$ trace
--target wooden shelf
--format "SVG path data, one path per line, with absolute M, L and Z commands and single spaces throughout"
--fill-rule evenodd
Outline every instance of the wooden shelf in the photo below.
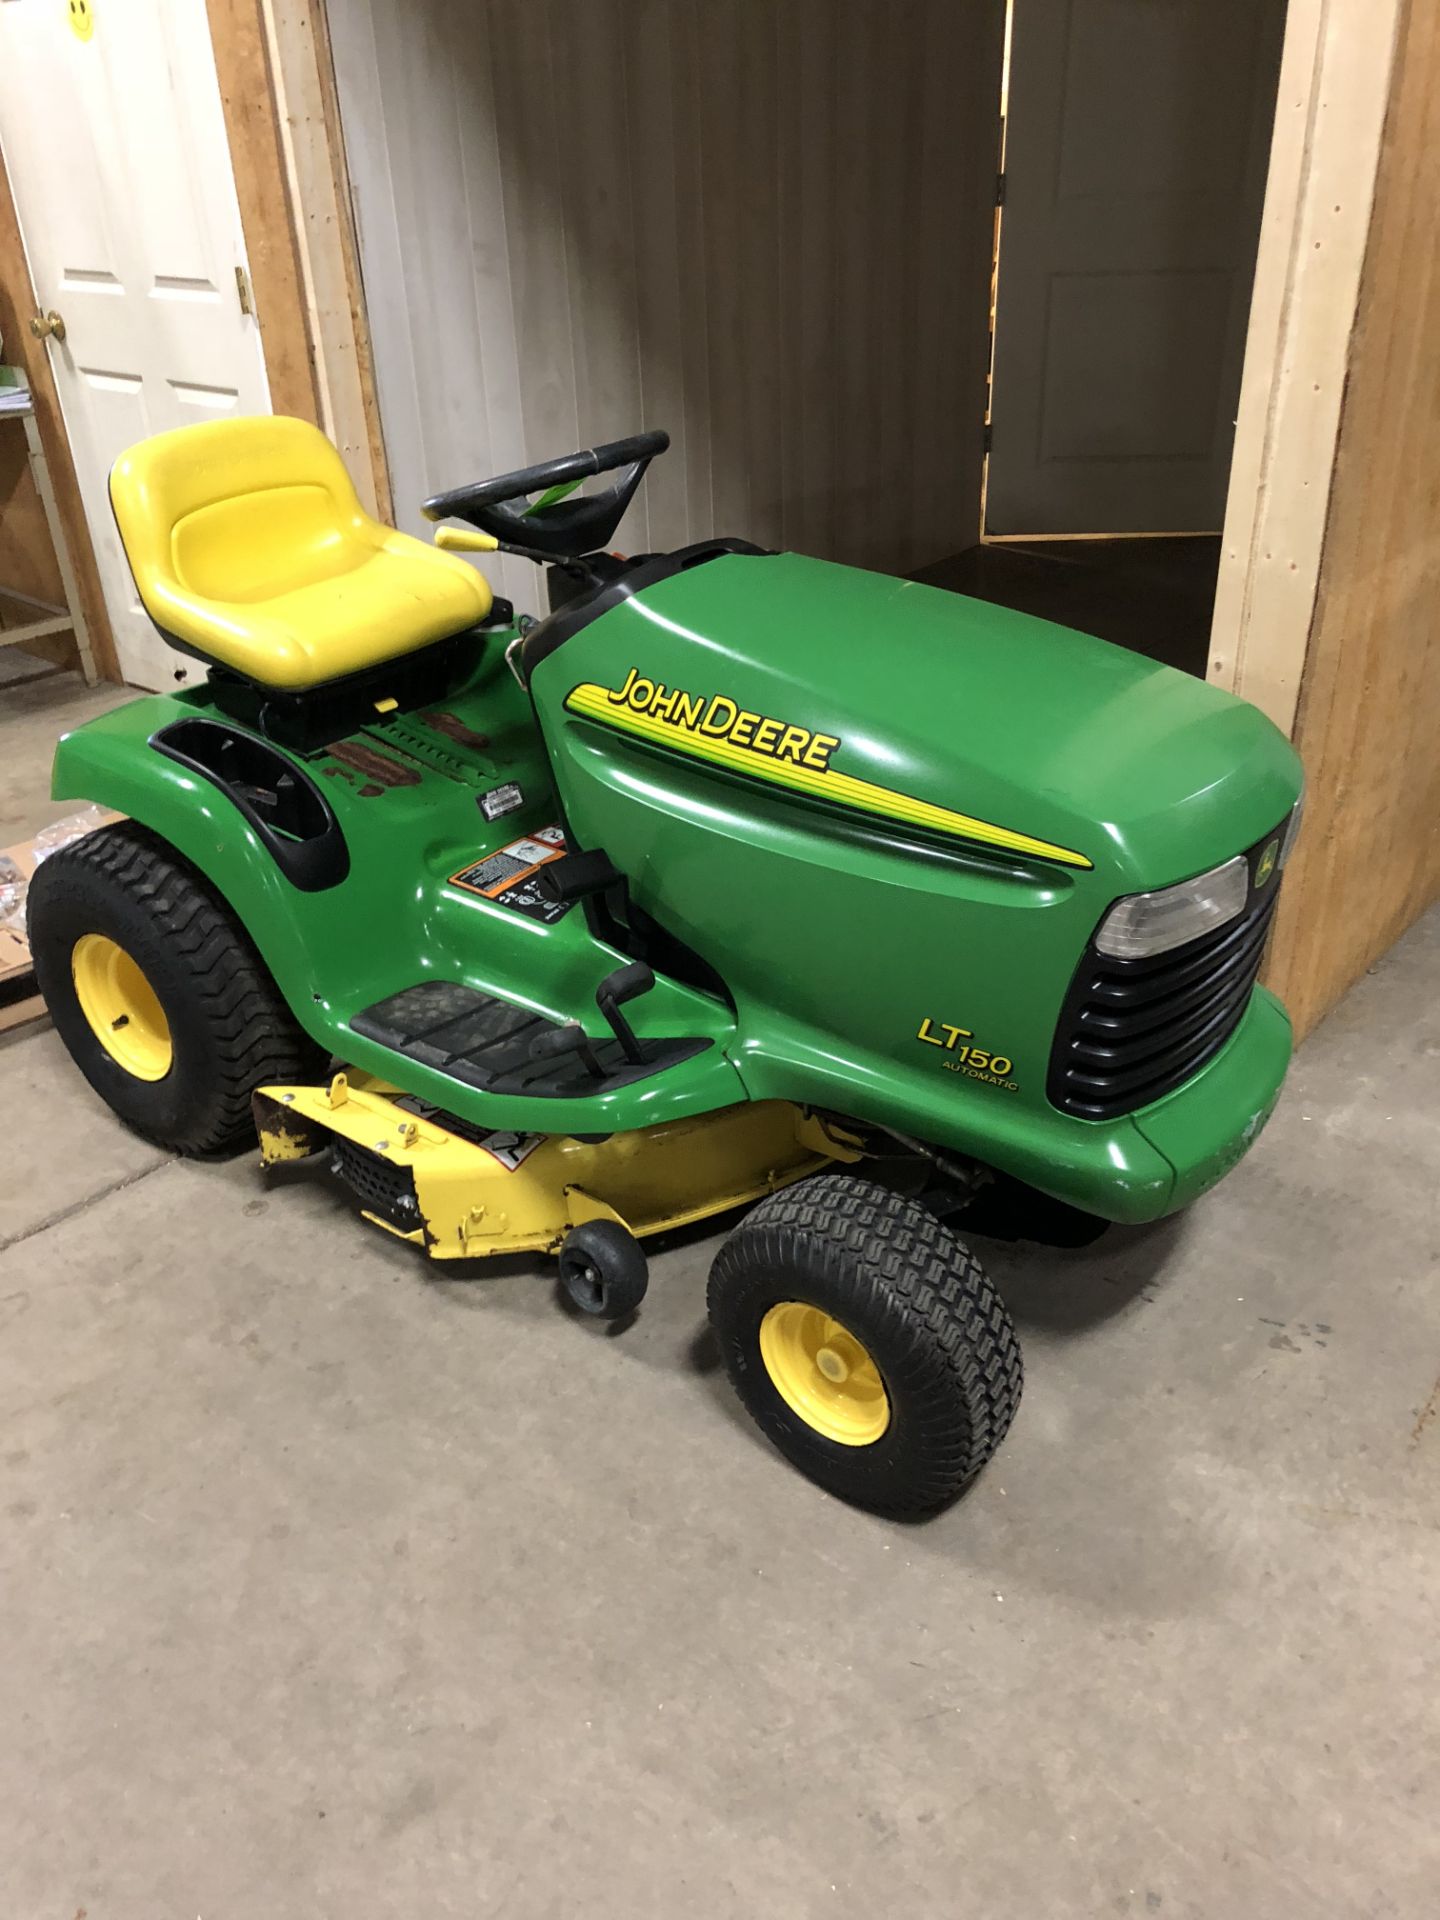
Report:
M 66 632 L 73 633 L 80 669 L 87 684 L 94 685 L 98 677 L 73 569 L 32 407 L 27 397 L 17 402 L 14 389 L 0 390 L 0 426 L 7 420 L 19 420 L 24 428 L 29 466 L 42 507 L 65 598 L 61 605 L 0 584 L 0 609 L 18 606 L 31 615 L 17 624 L 0 626 L 0 647 L 20 644 Z

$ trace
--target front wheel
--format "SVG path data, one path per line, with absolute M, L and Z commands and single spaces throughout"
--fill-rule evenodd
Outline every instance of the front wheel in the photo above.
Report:
M 707 1304 L 732 1382 L 749 1412 L 784 1455 L 819 1485 L 861 1506 L 896 1516 L 928 1513 L 958 1497 L 998 1449 L 1019 1405 L 1023 1374 L 1019 1345 L 1009 1313 L 966 1246 L 920 1205 L 871 1182 L 835 1172 L 808 1179 L 759 1203 L 726 1241 L 711 1271 Z

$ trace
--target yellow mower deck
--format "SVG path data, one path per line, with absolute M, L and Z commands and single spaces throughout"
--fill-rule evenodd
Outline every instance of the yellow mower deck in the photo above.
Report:
M 596 1218 L 616 1221 L 638 1237 L 659 1233 L 758 1199 L 832 1162 L 858 1159 L 856 1144 L 811 1113 L 782 1100 L 750 1103 L 589 1143 L 562 1136 L 495 1134 L 465 1138 L 384 1081 L 358 1072 L 336 1075 L 328 1086 L 270 1086 L 256 1093 L 254 1103 L 264 1165 L 300 1159 L 328 1147 L 338 1151 L 351 1184 L 360 1187 L 367 1169 L 379 1175 L 386 1211 L 361 1206 L 367 1219 L 441 1259 L 556 1249 L 572 1227 Z

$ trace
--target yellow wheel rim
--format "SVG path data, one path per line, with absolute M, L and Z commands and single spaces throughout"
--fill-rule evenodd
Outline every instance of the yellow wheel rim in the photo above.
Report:
M 72 972 L 77 998 L 90 1027 L 109 1055 L 127 1072 L 140 1080 L 159 1081 L 171 1070 L 173 1047 L 168 1022 L 155 992 L 139 966 L 125 950 L 107 936 L 95 933 L 82 935 L 72 951 Z
M 840 1322 L 813 1305 L 789 1300 L 772 1306 L 763 1317 L 759 1332 L 760 1354 L 773 1385 L 790 1408 L 813 1429 L 838 1444 L 859 1447 L 879 1441 L 890 1424 L 890 1402 L 879 1370 L 863 1343 Z

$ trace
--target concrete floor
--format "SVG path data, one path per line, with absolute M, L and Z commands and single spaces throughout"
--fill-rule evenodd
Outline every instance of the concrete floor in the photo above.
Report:
M 564 1317 L 540 1271 L 448 1279 L 353 1217 L 333 1193 L 306 1180 L 268 1186 L 253 1158 L 211 1167 L 169 1161 L 113 1124 L 45 1028 L 0 1042 L 8 1166 L 0 1191 L 0 1728 L 0 1913 L 8 1920 L 435 1920 L 662 1920 L 854 1915 L 1054 1920 L 1112 1914 L 1246 1920 L 1434 1915 L 1439 1898 L 1436 1590 L 1440 1567 L 1440 995 L 1440 915 L 1432 915 L 1363 983 L 1307 1047 L 1275 1119 L 1251 1158 L 1190 1217 L 1067 1253 L 979 1242 L 1019 1320 L 1030 1363 L 1026 1399 L 1006 1449 L 964 1503 L 926 1526 L 890 1526 L 825 1499 L 769 1452 L 734 1405 L 703 1330 L 704 1238 L 661 1256 L 641 1319 L 619 1338 Z M 0 695 L 4 807 L 42 795 L 43 726 Z
M 135 697 L 131 691 L 105 682 L 88 689 L 76 673 L 56 669 L 12 649 L 0 648 L 0 849 L 14 844 L 75 809 L 76 802 L 52 802 L 49 798 L 49 769 L 55 741 L 60 733 Z

